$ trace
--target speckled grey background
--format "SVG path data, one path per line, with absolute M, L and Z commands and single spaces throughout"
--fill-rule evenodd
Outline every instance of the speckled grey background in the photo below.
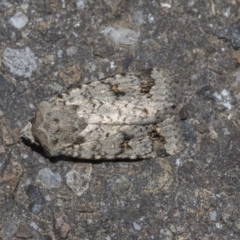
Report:
M 240 59 L 240 25 L 238 21 L 240 0 L 221 0 L 204 1 L 188 0 L 148 1 L 135 0 L 131 1 L 119 0 L 67 0 L 34 1 L 24 0 L 14 1 L 0 0 L 0 141 L 0 239 L 31 239 L 35 240 L 68 239 L 74 240 L 153 239 L 240 239 L 239 179 L 240 179 L 239 161 L 240 153 L 239 148 L 240 142 L 239 131 L 240 73 L 239 69 Z M 64 159 L 50 160 L 45 158 L 40 148 L 30 148 L 20 140 L 21 130 L 34 115 L 36 108 L 40 101 L 48 99 L 73 87 L 120 73 L 148 69 L 153 67 L 167 68 L 174 76 L 174 85 L 171 90 L 176 94 L 179 122 L 183 130 L 184 148 L 180 154 L 162 159 L 125 162 L 104 161 L 97 163 L 70 161 Z

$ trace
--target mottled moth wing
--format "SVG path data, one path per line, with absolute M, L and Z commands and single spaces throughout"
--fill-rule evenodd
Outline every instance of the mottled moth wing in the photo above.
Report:
M 37 113 L 35 118 L 32 122 L 31 130 L 34 140 L 42 146 L 46 153 L 49 157 L 64 155 L 84 159 L 140 159 L 149 158 L 176 153 L 179 149 L 179 132 L 175 122 L 173 103 L 170 96 L 169 86 L 171 79 L 167 71 L 154 69 L 150 72 L 140 73 L 130 73 L 123 75 L 118 75 L 99 81 L 83 85 L 79 88 L 72 89 L 69 93 L 65 93 L 49 102 L 42 102 Z

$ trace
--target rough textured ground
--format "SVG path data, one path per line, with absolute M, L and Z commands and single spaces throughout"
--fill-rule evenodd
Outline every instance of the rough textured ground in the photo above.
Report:
M 31 239 L 37 240 L 66 239 L 95 239 L 99 240 L 128 239 L 240 239 L 240 229 L 239 193 L 240 175 L 239 164 L 240 154 L 239 119 L 240 57 L 240 25 L 238 21 L 240 0 L 210 0 L 201 1 L 191 0 L 149 1 L 101 0 L 97 1 L 89 0 L 14 1 L 0 0 L 0 171 L 0 240 Z M 123 162 L 106 161 L 95 163 L 46 159 L 39 148 L 33 149 L 25 145 L 20 138 L 21 130 L 34 115 L 36 108 L 40 101 L 48 99 L 73 87 L 79 86 L 83 83 L 95 81 L 120 73 L 149 69 L 153 67 L 167 68 L 174 76 L 175 85 L 172 90 L 176 95 L 178 104 L 176 106 L 183 131 L 184 147 L 181 153 L 175 156 L 149 160 Z

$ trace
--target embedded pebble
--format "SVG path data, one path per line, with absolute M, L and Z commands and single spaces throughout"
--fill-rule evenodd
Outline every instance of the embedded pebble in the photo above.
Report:
M 32 200 L 37 201 L 41 203 L 43 202 L 43 198 L 39 187 L 33 185 L 29 185 L 26 190 L 26 193 L 28 197 Z
M 154 18 L 152 14 L 150 12 L 148 15 L 148 21 L 149 23 L 153 23 L 154 22 Z
M 230 42 L 233 47 L 233 48 L 237 49 L 240 48 L 240 21 L 238 21 L 234 24 L 231 24 L 226 28 L 221 29 L 217 32 L 217 36 L 220 38 L 222 38 Z M 230 8 L 225 14 L 225 15 L 227 18 L 229 14 L 230 16 Z
M 27 195 L 30 199 L 32 201 L 29 206 L 29 209 L 33 214 L 38 215 L 42 210 L 42 205 L 44 200 L 43 198 L 39 187 L 33 185 L 29 185 L 26 190 L 26 193 Z
M 36 231 L 40 228 L 38 226 L 35 222 L 31 222 L 30 225 L 30 227 Z
M 231 101 L 232 103 L 232 98 L 229 91 L 225 89 L 223 89 L 220 94 L 216 92 L 213 95 L 217 101 L 218 103 L 219 104 L 224 106 L 227 110 L 231 110 L 232 108 Z
M 231 14 L 231 7 L 228 7 L 224 13 L 223 15 L 228 18 Z
M 85 7 L 85 0 L 77 0 L 76 3 L 77 8 L 81 10 L 83 10 Z
M 217 219 L 217 212 L 215 211 L 211 211 L 209 214 L 211 221 L 216 221 Z
M 7 239 L 11 239 L 12 236 L 16 233 L 17 227 L 14 222 L 13 222 L 11 218 L 9 218 L 3 225 L 3 233 L 2 231 L 3 237 L 5 237 Z
M 135 222 L 133 222 L 133 225 L 134 229 L 139 231 L 140 229 L 141 231 L 141 226 Z
M 17 232 L 16 231 L 16 236 L 19 238 L 24 239 L 28 239 L 32 237 L 33 237 L 33 235 L 30 228 L 28 226 L 24 224 L 25 225 L 20 225 L 20 226 Z
M 42 205 L 40 204 L 36 201 L 32 202 L 29 206 L 29 208 L 30 212 L 31 212 L 36 215 L 38 215 L 42 210 Z
M 20 77 L 28 78 L 31 77 L 32 73 L 37 69 L 37 59 L 34 54 L 29 47 L 22 48 L 18 49 L 15 49 L 7 47 L 3 53 L 3 64 L 9 69 L 11 73 Z
M 59 173 L 58 172 L 54 172 L 50 169 L 49 168 L 45 168 L 41 170 L 40 170 L 38 174 L 38 177 L 39 179 L 45 187 L 49 189 L 54 188 L 59 188 L 61 184 L 62 180 L 62 179 Z
M 104 36 L 111 38 L 116 44 L 121 44 L 130 45 L 136 43 L 138 39 L 140 36 L 140 31 L 135 31 L 131 29 L 127 28 L 117 27 L 116 28 L 108 26 L 109 27 L 104 28 L 101 32 Z
M 138 10 L 139 11 L 134 12 L 133 17 L 134 22 L 138 25 L 140 26 L 141 25 L 144 23 L 144 16 L 142 11 Z
M 61 49 L 57 51 L 57 56 L 58 58 L 62 58 L 63 56 L 63 49 L 62 51 Z
M 66 239 L 71 228 L 71 227 L 68 223 L 68 216 L 63 212 L 59 212 L 54 214 L 54 226 L 55 224 L 54 228 L 59 232 L 61 240 L 62 239 Z
M 67 184 L 75 193 L 76 195 L 81 196 L 89 187 L 89 182 L 91 179 L 92 169 L 92 165 L 90 164 L 86 164 L 82 165 L 76 164 L 72 169 L 70 172 L 68 172 L 66 176 Z
M 73 46 L 72 46 L 68 48 L 67 47 L 66 52 L 68 56 L 73 56 L 77 54 L 77 49 L 78 51 L 77 47 Z
M 24 14 L 21 12 L 17 12 L 10 20 L 11 25 L 18 29 L 23 29 L 21 28 L 25 27 L 28 22 L 28 17 Z

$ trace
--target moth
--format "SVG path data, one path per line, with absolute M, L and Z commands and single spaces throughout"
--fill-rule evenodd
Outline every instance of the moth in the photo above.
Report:
M 23 130 L 23 137 L 41 146 L 48 157 L 65 156 L 81 159 L 97 160 L 104 159 L 144 159 L 176 154 L 180 149 L 181 144 L 180 129 L 177 122 L 174 98 L 174 91 L 171 87 L 172 78 L 167 70 L 154 68 L 152 70 L 136 73 L 118 74 L 112 77 L 86 84 L 55 97 L 49 101 L 45 101 L 41 102 L 34 118 Z

